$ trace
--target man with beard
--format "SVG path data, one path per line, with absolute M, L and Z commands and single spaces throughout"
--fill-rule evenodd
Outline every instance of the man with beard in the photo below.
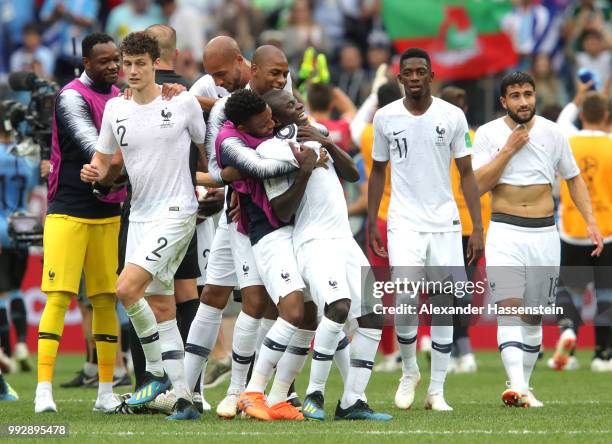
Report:
M 469 263 L 476 261 L 483 252 L 483 231 L 478 190 L 471 166 L 469 129 L 463 111 L 457 107 L 431 95 L 430 86 L 434 77 L 428 53 L 418 48 L 410 48 L 401 55 L 398 80 L 405 88 L 405 98 L 397 100 L 378 110 L 374 118 L 373 166 L 369 181 L 368 206 L 369 237 L 372 248 L 378 256 L 387 256 L 376 220 L 385 183 L 387 163 L 391 161 L 391 197 L 388 216 L 388 255 L 394 279 L 420 280 L 423 267 L 454 267 L 459 270 L 464 266 L 460 218 L 451 187 L 450 162 L 454 158 L 461 177 L 461 185 L 473 224 L 473 231 L 468 242 L 467 253 Z M 453 410 L 444 399 L 443 388 L 450 358 L 453 333 L 452 320 L 433 316 L 431 331 L 432 342 L 431 379 L 424 408 L 439 411 Z M 416 359 L 416 346 L 418 319 L 416 315 L 396 315 L 396 330 L 402 358 L 403 373 L 394 401 L 399 408 L 406 409 L 411 407 L 420 375 Z M 396 305 L 415 304 L 419 295 L 417 291 L 396 294 Z M 431 303 L 450 303 L 442 294 L 429 294 Z
M 120 52 L 109 34 L 95 33 L 84 38 L 82 46 L 84 73 L 64 87 L 56 99 L 52 140 L 51 167 L 49 177 L 48 208 L 44 233 L 44 262 L 41 288 L 48 298 L 39 324 L 38 355 L 38 382 L 35 401 L 35 413 L 56 412 L 57 408 L 52 395 L 52 378 L 56 356 L 64 325 L 64 317 L 71 300 L 78 292 L 82 271 L 86 278 L 86 292 L 93 309 L 93 330 L 98 356 L 99 377 L 98 396 L 94 408 L 95 412 L 113 410 L 121 401 L 112 391 L 114 366 L 117 343 L 117 320 L 115 308 L 115 290 L 117 262 L 117 240 L 119 227 L 121 195 L 103 202 L 97 199 L 90 184 L 83 183 L 80 179 L 81 165 L 90 162 L 94 154 L 106 102 L 117 95 L 119 91 L 113 84 L 118 80 Z
M 530 378 L 539 353 L 542 339 L 541 316 L 532 310 L 554 304 L 560 264 L 560 242 L 553 214 L 552 184 L 557 174 L 566 180 L 571 198 L 587 225 L 586 233 L 595 247 L 591 255 L 599 256 L 603 249 L 603 240 L 595 218 L 587 189 L 571 151 L 569 143 L 557 125 L 540 116 L 535 115 L 536 94 L 534 80 L 522 71 L 506 75 L 501 83 L 501 104 L 508 114 L 480 127 L 475 134 L 473 166 L 481 194 L 492 191 L 492 212 L 486 244 L 487 271 L 493 299 L 497 303 L 498 325 L 498 345 L 509 381 L 501 399 L 507 406 L 528 407 L 543 407 L 530 390 Z

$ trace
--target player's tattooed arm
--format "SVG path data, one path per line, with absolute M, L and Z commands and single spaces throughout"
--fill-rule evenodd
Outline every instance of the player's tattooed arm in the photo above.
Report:
M 313 141 L 319 142 L 329 153 L 333 159 L 336 171 L 341 178 L 349 182 L 355 182 L 359 180 L 360 176 L 359 171 L 352 159 L 348 154 L 334 143 L 328 135 L 322 134 L 317 128 L 308 125 L 298 127 L 297 138 L 298 142 Z
M 58 97 L 56 101 L 56 116 L 58 127 L 62 127 L 67 130 L 61 135 L 72 140 L 76 148 L 80 150 L 84 159 L 90 160 L 96 151 L 95 148 L 98 137 L 98 131 L 94 123 L 89 106 L 81 94 L 74 90 L 64 90 Z
M 234 137 L 230 137 L 223 140 L 220 147 L 221 165 L 237 168 L 242 173 L 250 177 L 261 180 L 285 175 L 298 169 L 291 164 L 285 161 L 264 158 L 255 150 L 245 145 L 241 139 Z
M 294 154 L 300 166 L 293 183 L 288 190 L 279 196 L 274 198 L 270 202 L 275 216 L 285 223 L 289 222 L 297 210 L 305 192 L 307 184 L 313 170 L 316 166 L 317 162 L 317 154 L 312 150 L 307 148 Z

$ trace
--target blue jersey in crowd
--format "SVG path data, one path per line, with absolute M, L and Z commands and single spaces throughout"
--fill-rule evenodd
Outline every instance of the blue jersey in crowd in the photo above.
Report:
M 0 143 L 0 243 L 5 248 L 10 246 L 11 242 L 8 236 L 8 217 L 13 213 L 17 211 L 26 211 L 28 206 L 28 193 L 38 184 L 39 170 L 39 165 L 28 158 L 11 155 L 8 151 L 12 144 L 8 144 Z

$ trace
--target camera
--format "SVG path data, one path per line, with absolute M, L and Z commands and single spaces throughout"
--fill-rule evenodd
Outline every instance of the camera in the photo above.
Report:
M 31 91 L 31 99 L 27 106 L 11 100 L 0 101 L 0 122 L 3 126 L 5 131 L 15 131 L 17 138 L 17 143 L 12 150 L 14 154 L 22 156 L 36 156 L 43 160 L 49 160 L 51 153 L 51 144 L 54 104 L 54 100 L 59 88 L 57 84 L 39 78 L 32 72 L 16 72 L 9 75 L 9 86 L 15 91 Z

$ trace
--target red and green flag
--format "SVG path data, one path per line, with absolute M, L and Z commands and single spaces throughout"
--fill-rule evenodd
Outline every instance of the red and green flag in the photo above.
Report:
M 383 23 L 399 54 L 410 47 L 419 47 L 429 52 L 436 77 L 443 80 L 477 78 L 487 74 L 500 72 L 516 64 L 517 58 L 510 37 L 501 30 L 501 20 L 512 8 L 512 2 L 505 0 L 383 0 Z

